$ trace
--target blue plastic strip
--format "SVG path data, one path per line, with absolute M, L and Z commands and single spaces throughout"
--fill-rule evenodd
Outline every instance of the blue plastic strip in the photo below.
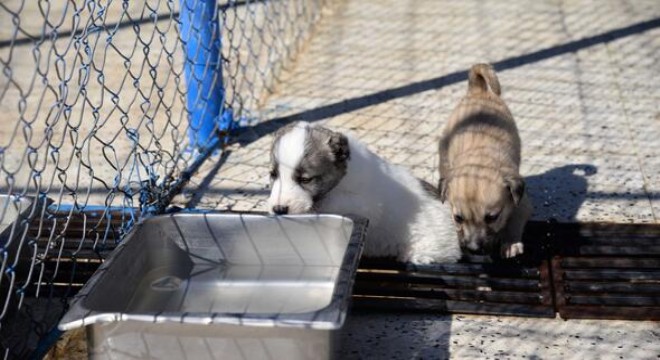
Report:
M 45 337 L 41 339 L 37 346 L 37 348 L 30 354 L 29 359 L 32 360 L 39 360 L 43 359 L 48 352 L 59 340 L 63 332 L 58 329 L 57 326 L 54 326 Z
M 181 36 L 185 53 L 184 74 L 187 86 L 187 105 L 190 115 L 190 124 L 188 132 L 191 147 L 200 149 L 209 147 L 217 137 L 218 131 L 230 131 L 234 122 L 231 112 L 224 109 L 224 89 L 222 81 L 221 42 L 221 36 L 219 20 L 217 16 L 217 5 L 216 0 L 181 0 L 180 20 L 181 24 Z

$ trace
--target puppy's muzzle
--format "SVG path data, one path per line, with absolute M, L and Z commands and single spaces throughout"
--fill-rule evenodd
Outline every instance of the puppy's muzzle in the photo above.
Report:
M 289 210 L 289 208 L 288 206 L 280 205 L 276 205 L 272 207 L 272 209 L 273 213 L 277 215 L 283 215 L 288 214 Z
M 492 252 L 497 242 L 496 238 L 489 236 L 469 240 L 465 239 L 461 239 L 460 244 L 463 251 L 474 254 L 486 254 Z

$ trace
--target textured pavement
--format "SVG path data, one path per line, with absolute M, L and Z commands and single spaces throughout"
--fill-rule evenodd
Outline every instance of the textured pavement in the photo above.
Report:
M 660 88 L 655 80 L 660 74 L 660 5 L 657 1 L 529 2 L 375 1 L 349 1 L 326 19 L 296 63 L 284 74 L 276 92 L 266 100 L 264 108 L 249 120 L 253 124 L 274 119 L 316 121 L 341 130 L 355 133 L 381 156 L 412 169 L 418 176 L 434 183 L 437 179 L 436 141 L 450 112 L 466 90 L 465 72 L 473 63 L 487 61 L 497 66 L 504 97 L 517 120 L 523 143 L 523 170 L 535 206 L 534 219 L 568 221 L 660 222 L 660 147 L 656 141 L 660 133 Z M 241 145 L 232 145 L 226 162 L 217 170 L 217 160 L 208 162 L 177 204 L 222 210 L 265 210 L 269 134 L 278 127 L 274 126 L 243 136 Z M 190 192 L 205 191 L 193 199 Z
M 461 315 L 447 316 L 408 314 L 352 314 L 347 321 L 341 350 L 338 354 L 341 359 L 510 359 L 518 358 L 531 359 L 655 359 L 660 357 L 660 326 L 653 322 L 634 322 L 618 321 L 538 319 L 507 317 Z
M 496 64 L 505 99 L 517 120 L 523 143 L 523 171 L 535 206 L 534 219 L 563 221 L 660 222 L 660 2 L 656 1 L 506 1 L 368 0 L 347 2 L 326 19 L 255 118 L 248 119 L 254 127 L 228 148 L 229 152 L 206 163 L 183 194 L 177 198 L 177 205 L 217 210 L 262 211 L 267 197 L 268 151 L 272 132 L 288 120 L 310 120 L 357 134 L 377 153 L 393 162 L 410 167 L 418 177 L 437 182 L 436 140 L 449 114 L 466 89 L 466 70 L 476 61 Z M 660 358 L 660 324 L 651 322 L 585 321 L 484 316 L 437 316 L 402 314 L 368 314 L 355 312 L 348 317 L 341 358 L 482 358 L 641 359 Z M 265 126 L 260 122 L 279 119 Z

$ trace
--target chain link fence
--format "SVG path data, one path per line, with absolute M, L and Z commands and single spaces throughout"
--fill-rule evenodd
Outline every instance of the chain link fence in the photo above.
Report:
M 276 83 L 281 70 L 292 60 L 328 4 L 326 0 L 257 0 L 249 1 L 169 0 L 133 1 L 124 0 L 52 1 L 1 0 L 0 9 L 0 197 L 0 358 L 25 358 L 38 353 L 57 336 L 55 324 L 67 307 L 67 298 L 74 294 L 100 261 L 141 215 L 166 211 L 168 203 L 207 156 L 222 146 L 222 140 L 234 126 L 247 123 Z

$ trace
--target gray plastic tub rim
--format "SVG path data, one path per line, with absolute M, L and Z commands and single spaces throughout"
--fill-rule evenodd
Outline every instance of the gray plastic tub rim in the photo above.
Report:
M 101 312 L 88 309 L 83 303 L 85 298 L 93 291 L 104 273 L 112 264 L 114 259 L 119 257 L 128 244 L 123 240 L 101 265 L 85 285 L 72 299 L 69 310 L 60 321 L 58 328 L 63 331 L 67 331 L 94 324 L 105 323 L 134 321 L 144 323 L 172 323 L 206 325 L 246 325 L 260 327 L 278 327 L 323 330 L 336 330 L 342 327 L 350 301 L 335 301 L 345 287 L 352 288 L 354 280 L 350 269 L 340 268 L 336 287 L 329 305 L 317 311 L 297 314 L 288 313 L 282 318 L 277 314 L 187 312 L 183 314 L 176 312 L 168 312 L 133 314 L 118 312 Z M 364 244 L 363 240 L 368 223 L 368 219 L 354 215 L 317 214 L 299 215 L 272 216 L 267 214 L 225 213 L 209 211 L 193 211 L 187 210 L 172 214 L 160 216 L 175 217 L 181 214 L 191 214 L 203 216 L 238 216 L 242 218 L 257 218 L 261 217 L 294 219 L 299 218 L 317 218 L 321 216 L 347 220 L 353 222 L 353 230 L 343 260 L 343 264 L 355 264 L 355 272 Z M 126 235 L 126 239 L 142 225 L 152 217 L 141 219 Z

